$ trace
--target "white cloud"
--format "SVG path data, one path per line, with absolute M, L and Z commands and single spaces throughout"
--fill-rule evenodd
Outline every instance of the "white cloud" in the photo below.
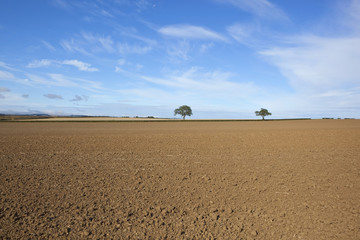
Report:
M 127 43 L 118 43 L 117 46 L 118 52 L 122 54 L 145 54 L 153 49 L 152 48 L 152 47 L 148 45 L 142 45 L 144 46 L 136 45 L 131 45 Z
M 235 112 L 241 109 L 253 108 L 254 106 L 252 99 L 255 94 L 258 100 L 260 94 L 260 100 L 263 91 L 253 83 L 245 80 L 239 81 L 237 75 L 231 72 L 217 71 L 208 71 L 199 67 L 193 67 L 183 71 L 168 71 L 164 73 L 160 77 L 156 77 L 145 75 L 141 75 L 133 76 L 134 78 L 144 80 L 144 82 L 138 84 L 132 88 L 123 88 L 118 91 L 123 98 L 132 100 L 138 104 L 145 102 L 150 105 L 155 105 L 178 106 L 182 104 L 188 104 L 195 108 L 212 111 L 230 111 Z
M 243 25 L 239 24 L 235 24 L 231 26 L 227 28 L 227 29 L 229 33 L 233 38 L 239 42 L 243 42 L 248 38 L 249 34 L 249 30 L 244 28 Z
M 298 89 L 315 90 L 324 90 L 351 84 L 360 85 L 360 38 L 355 37 L 349 38 L 329 38 L 309 36 L 299 36 L 293 39 L 294 46 L 288 47 L 276 47 L 266 50 L 258 52 L 264 56 L 273 64 L 278 67 L 283 74 L 291 81 L 292 85 Z
M 61 87 L 76 88 L 85 89 L 90 91 L 94 91 L 103 90 L 102 86 L 101 88 L 101 83 L 93 81 L 77 78 L 70 77 L 60 74 L 47 74 L 45 77 L 37 75 L 31 74 L 27 74 L 28 79 L 27 84 L 34 85 L 39 85 L 50 86 Z
M 101 9 L 100 14 L 103 16 L 113 18 L 114 16 L 107 11 L 103 9 Z
M 74 81 L 68 80 L 58 75 L 60 74 L 50 74 L 45 77 L 40 76 L 32 74 L 27 74 L 28 80 L 28 82 L 32 85 L 36 84 L 37 85 L 53 86 L 62 87 L 76 87 L 79 85 Z
M 103 51 L 110 53 L 114 52 L 114 43 L 111 37 L 109 36 L 97 36 L 91 33 L 82 33 L 82 36 L 91 47 L 91 51 L 96 52 L 105 52 Z
M 154 46 L 157 44 L 157 41 L 153 39 L 149 38 L 139 35 L 138 31 L 134 28 L 118 28 L 118 31 L 121 32 L 122 35 L 128 37 L 135 39 L 147 44 L 147 45 Z M 153 28 L 155 27 L 151 27 L 149 28 Z
M 288 18 L 286 14 L 279 8 L 278 7 L 267 0 L 214 0 L 221 3 L 230 4 L 238 8 L 251 13 L 259 17 L 267 19 L 281 20 L 285 20 L 288 21 Z
M 128 62 L 124 59 L 119 59 L 117 63 L 119 64 L 116 66 L 115 67 L 115 72 L 120 73 L 126 74 L 128 76 L 135 76 L 137 75 L 133 72 L 137 72 L 139 71 L 144 67 L 143 65 L 138 63 Z
M 138 11 L 142 11 L 146 9 L 150 4 L 148 0 L 138 0 L 134 1 L 134 2 L 138 9 Z
M 152 50 L 153 46 L 156 45 L 156 41 L 139 36 L 133 33 L 126 32 L 121 32 L 122 35 L 135 39 L 142 41 L 140 42 L 132 40 L 130 45 L 127 41 L 117 42 L 114 41 L 111 36 L 107 36 L 97 35 L 90 33 L 83 33 L 73 38 L 66 40 L 61 40 L 60 44 L 66 51 L 73 52 L 77 52 L 89 56 L 96 54 L 102 54 L 106 53 L 113 54 L 145 54 Z
M 259 40 L 259 39 L 263 39 L 264 42 L 264 36 L 262 36 L 265 31 L 264 29 L 261 29 L 261 25 L 257 23 L 236 23 L 226 28 L 231 37 L 235 39 L 237 42 L 253 47 L 260 45 Z
M 123 65 L 127 62 L 126 61 L 125 59 L 119 59 L 117 63 L 118 63 L 118 65 L 122 66 Z
M 126 72 L 126 71 L 121 68 L 117 66 L 115 66 L 115 72 L 119 73 Z
M 0 71 L 0 80 L 4 80 L 9 81 L 14 80 L 16 79 L 14 75 L 12 73 L 5 71 Z
M 340 21 L 347 27 L 352 31 L 354 31 L 360 34 L 360 24 L 359 26 L 360 18 L 360 0 L 351 0 L 347 1 L 341 1 L 340 4 L 342 4 L 336 7 L 341 11 L 341 12 L 343 16 L 342 16 Z
M 80 88 L 92 91 L 103 90 L 102 86 L 101 88 L 101 83 L 94 81 L 87 80 L 83 79 L 70 77 L 60 74 L 49 74 L 51 80 L 57 83 L 62 84 L 65 86 L 70 86 L 68 87 L 74 86 L 78 88 Z
M 274 47 L 258 53 L 264 57 L 272 64 L 276 66 L 293 87 L 294 91 L 291 96 L 285 96 L 274 98 L 270 101 L 263 102 L 271 105 L 279 112 L 285 112 L 291 109 L 307 114 L 312 117 L 354 117 L 357 112 L 359 112 L 360 100 L 360 38 L 356 37 L 342 37 L 334 38 L 318 37 L 310 35 L 286 38 L 288 46 L 284 46 Z
M 15 76 L 11 73 L 6 71 L 1 71 L 0 69 L 0 81 L 7 81 L 14 82 L 22 84 L 28 85 L 28 79 L 22 79 Z
M 62 64 L 69 65 L 77 67 L 80 71 L 93 72 L 98 71 L 98 69 L 97 68 L 93 68 L 92 69 L 91 64 L 85 63 L 78 60 L 64 60 L 62 63 Z
M 27 67 L 32 68 L 36 68 L 49 66 L 53 64 L 55 62 L 52 60 L 46 59 L 43 59 L 39 60 L 35 60 L 31 62 L 27 65 Z
M 71 52 L 78 52 L 85 55 L 91 55 L 90 52 L 90 51 L 85 50 L 83 46 L 84 46 L 84 43 L 80 41 L 76 40 L 72 38 L 69 40 L 62 40 L 60 41 L 60 45 L 62 46 L 64 50 Z
M 18 71 L 14 68 L 10 67 L 7 63 L 3 62 L 0 61 L 0 67 L 11 71 Z
M 165 75 L 166 76 L 160 78 L 144 76 L 141 77 L 147 81 L 160 86 L 169 88 L 176 91 L 181 91 L 198 99 L 203 98 L 217 98 L 221 100 L 239 99 L 246 98 L 258 90 L 258 89 L 252 82 L 248 81 L 239 82 L 231 81 L 230 78 L 235 78 L 234 74 L 230 72 L 214 71 L 203 71 L 201 68 L 193 67 L 184 72 L 175 71 Z
M 144 44 L 134 43 L 130 44 L 126 42 L 114 42 L 111 36 L 103 36 L 95 35 L 91 33 L 82 33 L 80 37 L 76 38 L 77 39 L 72 38 L 69 40 L 62 40 L 60 43 L 63 48 L 68 51 L 73 52 L 77 52 L 81 53 L 85 55 L 89 55 L 101 53 L 109 53 L 116 54 L 114 53 L 129 54 L 144 54 L 152 50 L 152 46 L 157 42 L 152 41 L 133 34 L 129 37 L 138 39 L 146 43 Z M 123 35 L 129 35 L 128 33 Z
M 46 48 L 52 51 L 56 51 L 56 48 L 52 45 L 46 41 L 43 40 L 42 42 Z
M 213 31 L 212 31 L 200 26 L 188 25 L 170 25 L 161 28 L 157 31 L 160 33 L 167 36 L 184 39 L 208 39 L 215 40 L 226 41 L 225 37 Z
M 181 41 L 169 44 L 166 49 L 167 51 L 167 53 L 172 59 L 176 61 L 179 60 L 187 60 L 191 57 L 189 57 L 189 53 L 191 49 L 189 42 L 185 40 Z
M 64 0 L 52 0 L 52 3 L 56 6 L 67 10 L 68 8 L 69 10 L 69 6 L 68 3 Z
M 203 53 L 207 52 L 210 48 L 214 47 L 214 43 L 209 43 L 207 44 L 202 44 L 200 47 L 200 52 Z
M 49 66 L 54 65 L 68 65 L 76 67 L 81 71 L 92 72 L 98 71 L 98 69 L 97 68 L 93 68 L 92 69 L 91 64 L 87 63 L 77 60 L 67 60 L 61 61 L 55 60 L 43 59 L 41 60 L 35 60 L 29 63 L 28 66 L 30 68 L 36 68 Z

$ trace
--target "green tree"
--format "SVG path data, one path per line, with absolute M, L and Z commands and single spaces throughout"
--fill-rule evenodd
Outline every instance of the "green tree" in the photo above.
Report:
M 255 111 L 256 116 L 261 116 L 263 120 L 265 120 L 265 116 L 268 116 L 273 114 L 267 111 L 269 110 L 263 108 L 262 107 L 260 111 Z
M 184 121 L 186 116 L 191 116 L 193 114 L 192 111 L 191 107 L 190 107 L 186 105 L 183 105 L 178 108 L 174 110 L 174 114 L 175 116 L 177 115 L 181 115 L 183 118 Z

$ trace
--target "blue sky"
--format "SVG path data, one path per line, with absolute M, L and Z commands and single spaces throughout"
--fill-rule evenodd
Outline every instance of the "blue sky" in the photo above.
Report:
M 0 113 L 35 113 L 89 115 L 174 117 L 173 110 L 183 104 L 191 106 L 194 114 L 191 118 L 256 118 L 254 111 L 266 108 L 273 113 L 272 118 L 313 117 L 360 117 L 360 0 L 158 0 L 2 0 L 0 4 Z

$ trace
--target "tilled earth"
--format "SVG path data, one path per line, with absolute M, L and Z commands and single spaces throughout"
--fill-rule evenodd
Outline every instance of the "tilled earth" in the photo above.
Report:
M 28 123 L 10 122 L 0 123 L 0 239 L 82 239 L 86 238 L 103 239 L 360 239 L 360 120 L 305 120 L 299 121 L 209 122 L 94 122 L 84 123 L 64 122 Z

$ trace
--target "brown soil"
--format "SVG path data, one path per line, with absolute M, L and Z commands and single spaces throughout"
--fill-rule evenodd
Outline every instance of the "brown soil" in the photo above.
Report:
M 0 182 L 0 239 L 78 239 L 83 238 L 112 239 L 360 239 L 360 120 L 308 120 L 304 121 L 205 122 L 163 122 L 43 123 L 0 123 Z

